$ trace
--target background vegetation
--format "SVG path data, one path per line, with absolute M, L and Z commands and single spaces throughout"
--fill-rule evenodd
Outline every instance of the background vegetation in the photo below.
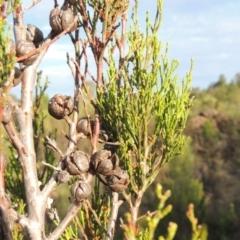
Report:
M 240 186 L 238 182 L 240 175 L 240 116 L 239 112 L 240 90 L 240 76 L 238 73 L 233 80 L 228 83 L 223 75 L 220 76 L 218 81 L 214 83 L 205 90 L 195 89 L 192 91 L 195 98 L 185 130 L 185 134 L 191 137 L 191 141 L 185 150 L 184 154 L 172 161 L 161 173 L 158 180 L 163 185 L 165 189 L 171 189 L 173 195 L 169 198 L 169 202 L 173 205 L 173 211 L 160 223 L 166 226 L 170 220 L 178 223 L 178 231 L 176 239 L 182 240 L 186 239 L 190 239 L 190 225 L 188 220 L 184 217 L 187 206 L 191 201 L 195 206 L 195 214 L 198 218 L 200 223 L 206 223 L 208 230 L 208 239 L 219 239 L 223 240 L 232 239 L 240 239 L 240 207 Z

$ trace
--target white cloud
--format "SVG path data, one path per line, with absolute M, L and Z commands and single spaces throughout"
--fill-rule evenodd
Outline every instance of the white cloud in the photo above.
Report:
M 195 58 L 195 63 L 193 77 L 193 84 L 203 87 L 207 86 L 213 81 L 217 80 L 218 76 L 223 73 L 230 79 L 238 72 L 240 71 L 239 65 L 236 60 L 239 58 L 240 52 L 239 44 L 240 40 L 240 17 L 239 12 L 240 6 L 240 2 L 231 0 L 227 1 L 220 0 L 218 1 L 214 0 L 210 1 L 204 0 L 189 1 L 191 0 L 180 1 L 166 0 L 164 4 L 166 6 L 163 10 L 163 24 L 159 35 L 162 41 L 170 41 L 170 57 L 179 59 L 180 63 L 179 72 L 181 76 L 187 69 L 185 68 L 189 63 L 191 57 Z
M 55 42 L 57 43 L 53 43 L 48 49 L 43 61 L 50 60 L 55 60 L 59 61 L 62 60 L 66 62 L 66 53 L 70 53 L 68 54 L 73 55 L 73 47 L 71 43 L 61 43 Z
M 47 25 L 43 25 L 45 26 L 41 27 L 41 30 L 44 32 L 50 32 L 51 30 L 51 28 L 49 24 Z

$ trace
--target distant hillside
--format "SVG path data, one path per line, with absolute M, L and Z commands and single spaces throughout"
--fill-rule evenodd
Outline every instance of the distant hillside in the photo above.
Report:
M 200 223 L 207 223 L 209 235 L 208 239 L 229 240 L 240 240 L 240 186 L 239 182 L 240 176 L 240 75 L 236 75 L 235 79 L 229 83 L 221 75 L 218 81 L 205 90 L 193 89 L 193 94 L 195 98 L 187 124 L 185 134 L 191 137 L 190 145 L 186 148 L 185 153 L 172 161 L 159 177 L 165 188 L 170 188 L 174 194 L 170 199 L 174 207 L 173 212 L 164 221 L 179 222 L 179 230 L 176 239 L 182 240 L 189 239 L 190 225 L 185 216 L 186 209 L 189 202 L 195 203 L 196 215 L 198 216 Z

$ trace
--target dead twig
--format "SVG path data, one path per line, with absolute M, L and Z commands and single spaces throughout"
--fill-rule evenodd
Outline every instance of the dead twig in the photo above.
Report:
M 80 231 L 85 240 L 89 240 L 88 239 L 87 235 L 86 235 L 82 225 L 81 224 L 78 218 L 79 217 L 75 217 L 75 221 L 76 221 Z
M 107 231 L 101 224 L 100 220 L 97 215 L 95 211 L 95 209 L 94 211 L 89 202 L 89 200 L 87 200 L 85 201 L 89 209 L 94 216 L 96 221 L 101 228 L 106 234 L 107 232 Z
M 151 217 L 157 213 L 157 211 L 153 211 L 153 212 L 148 211 L 147 213 L 137 218 L 137 222 L 138 221 L 144 218 L 149 216 L 150 217 Z
M 96 104 L 92 98 L 90 93 L 89 92 L 87 87 L 85 83 L 85 77 L 83 77 L 83 74 L 82 76 L 80 68 L 77 62 L 72 58 L 70 60 L 73 62 L 76 67 L 78 73 L 80 78 L 82 81 L 82 82 L 84 89 L 85 90 L 90 101 L 93 106 L 96 107 Z
M 22 11 L 23 14 L 33 7 L 38 4 L 41 0 L 34 0 L 31 5 L 30 5 Z
M 70 66 L 70 62 L 69 59 L 70 61 L 69 54 L 70 53 L 66 53 L 67 61 L 67 63 L 69 67 L 72 74 L 73 78 L 75 77 L 74 71 L 71 65 Z
M 52 149 L 57 152 L 58 152 L 61 157 L 63 157 L 63 153 L 62 152 L 58 147 L 55 140 L 54 139 L 50 139 L 50 138 L 51 137 L 47 136 L 44 138 L 46 139 L 45 146 L 50 148 L 51 149 Z

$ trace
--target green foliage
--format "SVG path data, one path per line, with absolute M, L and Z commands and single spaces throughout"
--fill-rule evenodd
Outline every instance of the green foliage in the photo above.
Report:
M 148 211 L 147 213 L 142 216 L 138 218 L 138 222 L 141 227 L 138 230 L 137 234 L 131 226 L 131 224 L 124 224 L 122 222 L 122 227 L 125 233 L 125 236 L 127 236 L 131 239 L 135 240 L 136 239 L 146 240 L 150 239 L 154 239 L 154 235 L 157 227 L 160 221 L 167 215 L 172 211 L 172 205 L 170 204 L 166 205 L 166 202 L 169 198 L 171 194 L 171 190 L 168 190 L 163 193 L 161 184 L 157 184 L 155 191 L 157 198 L 158 203 L 156 208 L 157 209 L 152 212 Z M 169 225 L 168 233 L 168 237 L 165 239 L 170 239 L 169 240 L 173 239 L 177 229 L 177 225 L 175 223 L 171 222 L 171 228 Z M 125 215 L 126 221 L 129 223 L 131 223 L 131 215 L 128 211 Z M 162 237 L 162 240 L 166 238 Z
M 60 238 L 62 240 L 66 240 L 79 239 L 79 229 L 83 228 L 82 227 L 79 222 L 78 217 L 75 217 L 71 224 L 71 225 L 68 226 L 65 230 L 63 234 Z
M 167 231 L 168 232 L 166 237 L 161 236 L 157 239 L 160 240 L 173 240 L 177 231 L 178 225 L 176 223 L 172 222 L 170 222 L 168 226 Z
M 154 238 L 154 234 L 159 223 L 162 218 L 163 218 L 172 211 L 172 205 L 168 204 L 169 205 L 165 206 L 165 202 L 167 201 L 171 194 L 171 190 L 167 190 L 163 195 L 162 190 L 162 186 L 159 184 L 157 184 L 156 189 L 156 194 L 159 201 L 159 203 L 154 215 L 152 216 L 147 216 L 146 218 L 148 225 L 149 232 L 148 239 L 152 239 Z M 174 237 L 177 230 L 177 226 L 176 224 L 172 222 L 171 225 L 168 230 L 168 236 L 165 238 L 171 240 L 174 238 Z M 163 237 L 159 239 L 165 239 L 164 237 Z
M 206 240 L 208 236 L 207 227 L 204 223 L 204 225 L 198 225 L 198 220 L 195 216 L 194 211 L 194 206 L 193 204 L 189 204 L 187 213 L 186 214 L 186 215 L 189 220 L 191 224 L 192 230 L 192 240 L 196 240 L 200 239 L 202 240 Z
M 95 179 L 94 189 L 94 193 L 92 199 L 92 207 L 95 211 L 96 215 L 98 216 L 99 222 L 97 222 L 95 217 L 91 214 L 91 223 L 92 221 L 91 228 L 95 233 L 99 239 L 103 238 L 105 235 L 105 230 L 104 232 L 102 228 L 99 228 L 99 223 L 101 223 L 102 227 L 107 230 L 109 215 L 110 217 L 110 197 L 106 191 L 104 194 L 100 192 L 101 187 L 100 186 L 100 182 L 98 178 Z
M 9 161 L 8 166 L 7 164 L 7 169 L 4 174 L 5 175 L 6 189 L 7 193 L 10 195 L 12 203 L 17 205 L 25 201 L 25 195 L 23 182 L 22 177 L 22 173 L 17 157 L 17 153 L 13 146 L 9 146 L 10 154 L 8 157 Z
M 7 15 L 10 13 L 19 5 L 20 1 L 12 1 L 13 3 L 11 8 L 11 1 L 7 1 L 7 4 L 5 1 L 1 0 L 0 3 L 1 12 L 0 17 L 0 70 L 0 88 L 5 87 L 9 85 L 14 73 L 15 57 L 15 50 L 12 46 L 11 37 L 11 30 L 7 23 Z
M 6 191 L 9 196 L 11 200 L 11 204 L 17 209 L 18 213 L 23 215 L 26 214 L 25 195 L 24 187 L 22 177 L 22 173 L 17 157 L 17 153 L 15 149 L 10 145 L 9 147 L 10 153 L 8 156 L 8 163 L 7 168 L 4 173 Z M 23 230 L 21 226 L 17 223 L 16 222 L 13 226 L 13 232 L 12 230 L 13 239 L 17 239 L 21 240 L 24 239 Z
M 208 120 L 206 120 L 205 124 L 204 122 L 203 130 L 203 134 L 206 145 L 209 144 L 211 144 L 217 141 L 219 137 L 217 132 L 213 125 L 212 126 L 212 121 Z
M 184 212 L 190 202 L 194 202 L 194 205 L 201 201 L 204 195 L 203 185 L 200 181 L 196 176 L 197 170 L 198 170 L 198 166 L 194 158 L 194 154 L 192 148 L 189 143 L 184 149 L 183 154 L 182 154 L 171 161 L 163 177 L 160 176 L 161 182 L 166 189 L 171 189 L 172 193 L 171 201 L 174 206 L 179 206 L 178 202 L 180 202 L 182 207 L 182 212 Z
M 193 109 L 192 107 L 191 111 L 191 116 L 194 116 L 200 112 L 203 112 L 211 108 L 216 110 L 231 118 L 240 118 L 239 111 L 239 104 L 240 98 L 239 94 L 240 86 L 240 74 L 236 74 L 235 78 L 231 82 L 223 84 L 222 82 L 226 81 L 223 75 L 220 76 L 218 81 L 205 90 L 200 91 L 196 89 L 194 94 L 195 96 Z
M 178 230 L 176 234 L 176 238 L 181 240 L 185 239 L 189 239 L 191 230 L 189 229 L 187 220 L 184 216 L 189 203 L 192 202 L 196 207 L 198 216 L 201 214 L 201 203 L 204 198 L 204 189 L 203 184 L 200 180 L 198 176 L 198 170 L 199 166 L 195 159 L 194 153 L 189 141 L 189 143 L 185 147 L 182 154 L 173 159 L 166 167 L 161 173 L 161 174 L 156 180 L 160 181 L 164 188 L 171 189 L 172 194 L 169 202 L 173 207 L 173 209 L 166 218 L 164 218 L 160 225 L 163 228 L 158 227 L 155 234 L 157 235 L 164 234 L 164 230 L 168 225 L 169 221 L 175 221 L 178 225 Z
M 139 29 L 135 11 L 132 18 L 133 23 L 128 34 L 129 53 L 126 57 L 122 59 L 120 71 L 117 67 L 113 57 L 110 60 L 110 66 L 108 71 L 108 75 L 105 80 L 105 85 L 98 89 L 97 106 L 101 114 L 104 128 L 111 136 L 113 141 L 119 141 L 121 145 L 118 151 L 123 167 L 129 171 L 131 181 L 130 186 L 132 191 L 137 192 L 140 188 L 144 191 L 154 180 L 161 168 L 175 156 L 179 154 L 186 143 L 187 138 L 181 134 L 185 125 L 191 103 L 189 85 L 191 81 L 191 69 L 183 81 L 181 87 L 178 86 L 178 78 L 174 73 L 178 65 L 176 60 L 170 62 L 167 57 L 167 51 L 161 56 L 162 45 L 158 38 L 157 33 L 161 20 L 158 16 L 152 26 L 147 15 L 147 26 L 145 35 Z M 161 15 L 161 2 L 159 1 L 157 16 Z M 150 130 L 149 125 L 154 121 L 154 128 Z
M 163 189 L 162 185 L 158 183 L 156 186 L 155 191 L 157 199 L 158 204 L 156 210 L 152 212 L 149 211 L 144 215 L 138 219 L 140 227 L 138 231 L 137 235 L 131 227 L 131 225 L 123 224 L 122 227 L 124 230 L 126 236 L 130 237 L 130 239 L 135 240 L 135 239 L 148 240 L 153 239 L 164 240 L 183 239 L 182 233 L 185 232 L 180 229 L 179 237 L 177 233 L 178 227 L 178 223 L 170 221 L 167 227 L 165 237 L 162 235 L 159 236 L 158 228 L 162 228 L 161 221 L 167 217 L 165 216 L 170 216 L 173 208 L 175 207 L 170 204 L 165 203 L 170 200 L 171 192 L 172 191 L 168 190 L 163 193 L 162 190 Z M 205 240 L 207 239 L 208 233 L 207 224 L 198 225 L 198 220 L 195 216 L 194 209 L 194 204 L 188 204 L 188 209 L 186 215 L 191 224 L 191 229 L 189 229 L 189 236 L 192 235 L 191 239 L 194 240 L 200 239 Z M 126 217 L 127 222 L 131 223 L 131 217 L 130 213 L 126 213 L 125 217 Z M 182 215 L 183 218 L 185 214 Z M 185 213 L 186 208 L 184 212 Z

